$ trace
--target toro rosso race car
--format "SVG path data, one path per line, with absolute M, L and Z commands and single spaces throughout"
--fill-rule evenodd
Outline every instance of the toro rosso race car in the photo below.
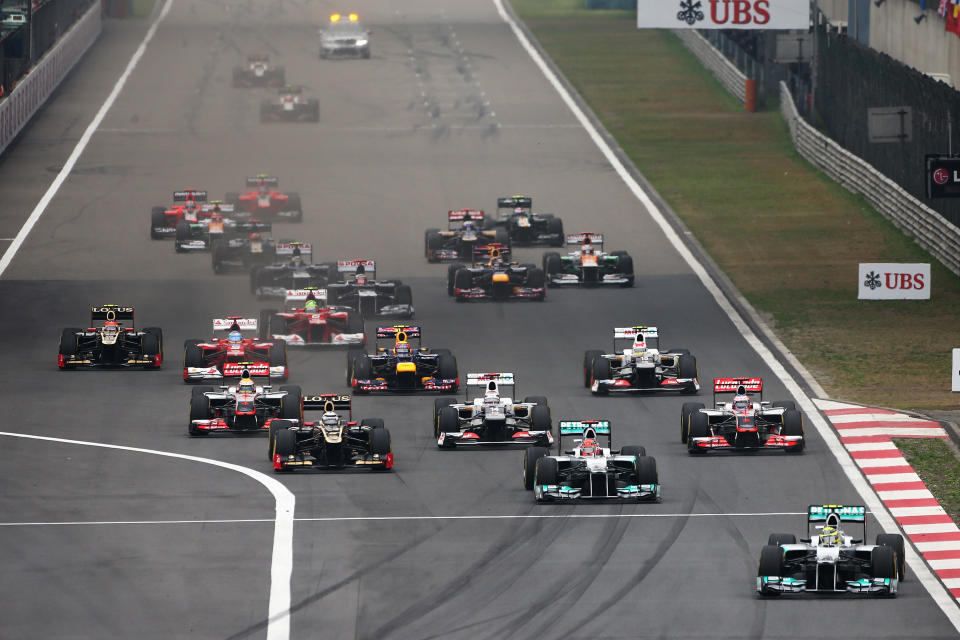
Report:
M 415 326 L 397 325 L 392 327 L 380 327 L 377 331 L 376 350 L 374 354 L 352 351 L 347 353 L 347 381 L 356 393 L 383 392 L 402 392 L 435 391 L 443 393 L 456 393 L 459 388 L 459 381 L 456 358 L 446 349 L 425 349 L 420 345 L 421 329 Z M 391 347 L 381 346 L 384 342 L 393 342 Z
M 233 67 L 233 87 L 279 87 L 284 85 L 285 81 L 284 67 L 272 65 L 269 60 L 269 56 L 265 54 L 255 54 L 247 56 L 247 65 L 243 67 Z
M 176 236 L 178 223 L 183 219 L 189 222 L 196 222 L 206 215 L 201 209 L 201 204 L 207 201 L 207 191 L 192 189 L 185 189 L 173 193 L 174 204 L 170 207 L 156 206 L 152 208 L 151 216 L 150 235 L 152 239 L 161 239 Z
M 539 396 L 527 396 L 522 402 L 514 402 L 511 396 L 516 393 L 515 380 L 512 373 L 468 373 L 466 383 L 466 402 L 462 404 L 448 404 L 442 399 L 435 399 L 433 426 L 439 448 L 454 448 L 459 445 L 482 445 L 533 444 L 549 448 L 553 442 L 551 413 L 545 397 Z M 483 389 L 483 396 L 470 399 L 470 393 Z M 511 395 L 501 395 L 505 391 Z
M 366 317 L 376 316 L 381 317 L 410 318 L 414 315 L 411 287 L 398 280 L 376 280 L 376 265 L 374 260 L 366 259 L 337 261 L 337 271 L 340 277 L 340 282 L 332 282 L 326 287 L 327 304 L 331 306 L 341 306 L 350 308 Z
M 504 261 L 501 252 L 504 248 L 496 244 L 491 244 L 484 248 L 488 255 L 486 263 L 475 263 L 471 266 L 459 265 L 450 265 L 448 272 L 448 292 L 458 301 L 489 299 L 499 300 L 520 299 L 543 301 L 546 291 L 543 271 L 531 264 L 522 264 Z
M 700 389 L 696 359 L 687 349 L 673 348 L 666 352 L 660 352 L 659 334 L 657 327 L 636 326 L 614 329 L 614 353 L 605 353 L 600 350 L 589 350 L 585 352 L 583 363 L 584 386 L 590 388 L 593 394 L 669 391 L 695 395 Z
M 213 338 L 209 340 L 189 339 L 184 342 L 184 362 L 183 377 L 185 382 L 189 383 L 207 380 L 217 380 L 227 377 L 236 377 L 255 364 L 266 363 L 269 367 L 269 378 L 274 379 L 286 380 L 289 374 L 287 363 L 286 342 L 267 340 L 244 336 L 243 331 L 257 331 L 257 319 L 232 316 L 227 318 L 213 320 L 213 333 L 226 332 L 227 338 Z
M 570 285 L 575 286 L 610 285 L 622 287 L 633 287 L 635 278 L 632 259 L 626 251 L 603 252 L 604 237 L 600 234 L 588 232 L 566 236 L 567 245 L 579 246 L 578 250 L 563 256 L 553 251 L 543 255 L 543 267 L 549 286 L 561 286 Z
M 312 244 L 304 242 L 293 241 L 284 243 L 277 247 L 277 256 L 290 257 L 286 261 L 261 265 L 254 265 L 250 272 L 250 289 L 258 298 L 286 298 L 288 290 L 300 290 L 312 287 L 324 287 L 336 273 L 332 263 L 312 263 Z
M 366 468 L 375 471 L 386 471 L 392 469 L 394 464 L 390 433 L 385 427 L 383 419 L 369 418 L 353 421 L 350 395 L 320 394 L 305 397 L 303 401 L 304 410 L 324 411 L 319 420 L 299 423 L 291 422 L 285 428 L 281 420 L 272 424 L 269 441 L 271 458 L 275 472 L 286 472 L 309 468 L 324 470 L 358 469 Z
M 134 308 L 116 305 L 104 305 L 91 308 L 91 327 L 86 329 L 76 328 L 64 328 L 61 335 L 57 362 L 60 369 L 110 367 L 159 369 L 162 364 L 162 330 L 157 327 L 149 327 L 139 331 L 134 328 Z M 128 320 L 130 326 L 122 326 Z
M 362 27 L 357 13 L 351 13 L 346 16 L 336 13 L 331 15 L 328 27 L 319 32 L 320 39 L 319 58 L 344 57 L 348 56 L 370 58 L 370 32 Z
M 493 226 L 501 226 L 505 228 L 510 239 L 513 243 L 525 245 L 542 244 L 560 247 L 564 242 L 563 221 L 552 214 L 532 212 L 532 197 L 519 195 L 509 197 L 500 197 L 497 201 L 497 217 L 493 220 L 488 220 L 487 224 Z
M 278 256 L 291 255 L 296 247 L 295 241 L 276 242 L 270 235 L 271 223 L 252 219 L 237 225 L 250 231 L 216 238 L 211 243 L 212 266 L 214 273 L 219 274 L 241 270 L 248 270 L 256 266 L 275 263 Z
M 643 446 L 624 446 L 618 451 L 612 449 L 611 423 L 604 420 L 560 421 L 557 456 L 550 456 L 548 447 L 530 446 L 523 454 L 523 482 L 526 489 L 533 490 L 536 502 L 546 502 L 585 499 L 613 499 L 646 502 L 661 502 L 661 492 L 655 458 L 647 456 Z M 574 448 L 564 450 L 564 438 L 573 439 Z M 600 436 L 606 436 L 606 448 L 598 441 Z
M 865 506 L 811 505 L 808 509 L 807 537 L 798 541 L 794 534 L 778 533 L 770 534 L 767 545 L 762 548 L 759 562 L 756 589 L 761 596 L 778 596 L 785 593 L 813 592 L 866 594 L 895 597 L 905 572 L 904 541 L 902 535 L 882 533 L 877 535 L 873 545 L 867 543 Z M 848 535 L 845 529 L 847 524 L 863 527 L 858 538 Z
M 266 309 L 261 312 L 261 338 L 277 341 L 283 341 L 290 346 L 318 347 L 327 346 L 362 346 L 366 344 L 363 319 L 359 313 L 349 308 L 325 306 L 325 291 L 321 289 L 307 288 L 298 290 L 290 290 L 286 299 L 289 303 L 303 301 L 303 306 L 291 308 L 285 311 Z
M 300 86 L 287 85 L 278 90 L 278 96 L 272 99 L 266 99 L 261 102 L 260 117 L 260 122 L 295 122 L 299 121 L 318 122 L 319 118 L 319 101 L 314 98 L 307 98 L 302 95 L 304 89 Z
M 293 222 L 302 222 L 303 214 L 299 194 L 295 192 L 284 192 L 277 189 L 279 185 L 279 178 L 262 174 L 252 177 L 247 177 L 246 182 L 248 190 L 239 193 L 233 192 L 228 192 L 225 197 L 226 202 L 234 205 L 239 213 L 245 213 L 263 219 L 285 220 Z
M 456 260 L 472 260 L 478 250 L 483 251 L 490 243 L 495 243 L 502 247 L 501 252 L 505 259 L 510 257 L 510 240 L 506 229 L 483 229 L 487 218 L 482 210 L 460 209 L 448 211 L 448 230 L 427 229 L 425 233 L 425 255 L 429 263 Z
M 211 433 L 238 433 L 267 432 L 272 422 L 281 419 L 297 424 L 301 422 L 301 388 L 295 385 L 281 387 L 277 392 L 270 386 L 261 386 L 254 383 L 253 376 L 269 376 L 270 368 L 267 363 L 231 363 L 230 367 L 242 367 L 239 382 L 234 386 L 221 386 L 217 391 L 211 386 L 199 386 L 192 389 L 189 414 L 188 433 L 192 436 L 205 436 Z
M 803 415 L 796 409 L 793 401 L 762 402 L 762 378 L 716 378 L 714 382 L 714 409 L 705 409 L 703 403 L 684 403 L 681 412 L 681 441 L 686 443 L 691 454 L 701 454 L 713 449 L 740 450 L 777 449 L 792 453 L 802 453 L 805 444 Z M 717 394 L 735 394 L 731 402 L 717 401 Z M 756 399 L 747 394 L 758 394 Z

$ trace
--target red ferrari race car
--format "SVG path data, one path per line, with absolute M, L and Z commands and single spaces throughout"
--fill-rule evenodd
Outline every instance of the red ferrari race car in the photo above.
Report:
M 291 308 L 285 311 L 267 309 L 261 310 L 260 323 L 261 338 L 267 340 L 282 341 L 291 346 L 362 346 L 366 344 L 363 319 L 360 313 L 347 307 L 326 307 L 326 290 L 309 287 L 307 288 L 287 291 L 286 302 L 292 303 L 302 300 L 304 306 Z
M 188 433 L 192 436 L 205 436 L 211 433 L 267 433 L 273 422 L 281 421 L 285 427 L 302 422 L 301 389 L 297 385 L 283 386 L 277 391 L 268 385 L 255 385 L 253 378 L 259 376 L 269 376 L 270 368 L 268 363 L 256 363 L 228 363 L 227 368 L 231 370 L 235 367 L 242 369 L 239 382 L 233 386 L 221 386 L 217 391 L 211 386 L 197 386 L 192 389 L 188 427 Z
M 234 204 L 238 213 L 246 212 L 262 219 L 275 219 L 288 220 L 292 222 L 301 222 L 303 216 L 299 194 L 295 192 L 284 192 L 277 189 L 279 185 L 279 179 L 265 174 L 259 174 L 254 177 L 247 177 L 246 182 L 247 190 L 239 193 L 233 192 L 228 192 L 225 197 L 225 201 L 230 204 Z
M 176 235 L 178 223 L 183 220 L 194 223 L 202 218 L 201 203 L 207 202 L 207 191 L 193 189 L 186 189 L 172 193 L 174 203 L 171 207 L 157 206 L 152 208 L 150 230 L 150 238 L 155 239 L 172 238 Z
M 289 374 L 287 363 L 286 342 L 280 341 L 268 341 L 253 337 L 245 337 L 242 331 L 256 331 L 258 326 L 257 319 L 233 316 L 226 318 L 213 320 L 213 332 L 227 332 L 227 338 L 213 338 L 209 340 L 189 339 L 184 342 L 184 358 L 183 379 L 187 383 L 209 380 L 217 380 L 227 377 L 238 377 L 244 369 L 239 363 L 245 363 L 247 369 L 253 363 L 266 363 L 269 367 L 269 378 L 274 379 L 286 380 Z

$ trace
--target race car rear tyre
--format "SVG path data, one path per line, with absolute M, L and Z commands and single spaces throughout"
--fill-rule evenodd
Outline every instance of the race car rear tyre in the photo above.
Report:
M 278 433 L 282 430 L 289 430 L 294 424 L 288 420 L 272 420 L 270 424 L 268 432 L 268 441 L 267 445 L 268 459 L 271 462 L 276 451 L 277 439 Z
M 547 225 L 547 232 L 557 236 L 549 242 L 551 246 L 560 247 L 564 245 L 565 239 L 562 220 L 555 217 L 548 220 Z
M 687 441 L 687 434 L 689 426 L 690 416 L 705 408 L 704 403 L 688 402 L 687 403 L 683 403 L 681 411 L 681 442 L 685 444 Z
M 494 242 L 501 245 L 509 250 L 511 246 L 511 240 L 509 234 L 507 230 L 502 228 L 497 228 L 495 231 Z
M 882 533 L 877 535 L 876 540 L 876 545 L 889 547 L 893 549 L 895 553 L 898 578 L 901 582 L 905 580 L 905 557 L 904 538 L 899 534 L 892 534 Z
M 758 577 L 770 576 L 783 577 L 784 571 L 784 552 L 779 546 L 767 545 L 762 548 L 758 568 Z M 764 596 L 779 596 L 780 592 L 771 590 L 760 592 Z
M 896 579 L 898 575 L 898 571 L 896 561 L 896 552 L 892 547 L 886 546 L 876 546 L 871 553 L 871 573 L 873 578 L 883 578 Z
M 534 479 L 534 485 L 558 485 L 558 462 L 555 458 L 547 457 L 541 457 L 535 462 Z
M 221 274 L 224 270 L 222 265 L 223 255 L 230 250 L 226 241 L 222 239 L 215 239 L 211 245 L 211 256 L 212 268 L 215 274 Z
M 360 420 L 359 425 L 374 428 L 384 428 L 384 420 L 379 418 L 365 418 Z
M 531 425 L 534 431 L 548 431 L 552 432 L 552 422 L 550 408 L 544 404 L 538 404 L 532 408 L 530 413 L 531 419 Z
M 562 270 L 562 259 L 559 253 L 553 252 L 546 252 L 543 257 L 543 271 L 549 276 L 553 276 L 560 273 Z
M 796 544 L 797 540 L 795 535 L 791 533 L 773 533 L 769 535 L 767 545 L 779 546 L 785 544 Z
M 709 419 L 707 415 L 701 412 L 691 413 L 688 425 L 687 438 L 688 452 L 692 454 L 701 454 L 706 452 L 706 450 L 694 446 L 693 438 L 708 437 L 711 435 L 709 424 Z
M 401 284 L 396 287 L 395 297 L 397 305 L 412 305 L 412 290 L 410 286 Z
M 144 334 L 141 339 L 141 345 L 142 355 L 146 358 L 159 355 L 162 363 L 162 330 L 157 327 L 149 327 L 144 329 Z M 152 362 L 145 366 L 148 368 L 159 368 L 159 365 L 154 365 Z
M 288 420 L 298 420 L 302 422 L 303 415 L 302 412 L 302 391 L 299 385 L 280 386 L 280 391 L 285 391 L 289 394 L 281 399 L 280 418 Z
M 525 489 L 532 490 L 534 486 L 537 461 L 549 454 L 549 448 L 545 447 L 534 446 L 525 448 L 523 460 L 523 485 Z
M 284 335 L 288 333 L 287 328 L 287 319 L 275 312 L 270 315 L 265 327 L 266 332 L 261 339 L 268 340 L 273 335 Z M 283 341 L 285 346 L 285 341 Z
M 458 371 L 457 362 L 454 356 L 447 354 L 443 354 L 438 357 L 438 374 L 441 379 L 454 379 L 458 378 Z M 450 391 L 455 393 L 458 390 L 455 388 Z
M 610 360 L 601 356 L 598 356 L 592 361 L 591 384 L 597 380 L 606 380 L 611 379 L 612 373 Z M 606 391 L 602 389 L 597 392 L 606 396 Z
M 444 239 L 439 229 L 429 229 L 425 231 L 424 242 L 424 254 L 428 261 L 429 262 L 439 262 L 440 260 L 435 254 L 431 257 L 431 250 L 435 252 L 443 247 Z
M 466 269 L 460 269 L 455 273 L 454 284 L 455 289 L 471 289 L 473 286 L 473 278 L 471 272 Z
M 679 357 L 679 361 L 677 365 L 678 377 L 683 378 L 687 378 L 698 379 L 698 369 L 696 356 L 690 355 L 684 355 Z M 690 390 L 686 390 L 682 393 L 689 394 L 697 393 L 695 388 L 691 388 Z
M 459 418 L 459 411 L 454 407 L 449 405 L 441 408 L 435 429 L 435 437 L 439 438 L 441 433 L 451 433 L 460 431 Z M 454 446 L 453 444 L 445 446 Z
M 271 323 L 273 316 L 277 313 L 277 309 L 261 309 L 259 316 L 259 321 L 258 325 L 259 337 L 262 340 L 266 340 L 271 333 L 272 328 Z
M 683 348 L 670 348 L 666 353 L 682 355 L 690 355 L 689 349 Z
M 656 461 L 653 457 L 644 455 L 636 458 L 635 466 L 636 482 L 639 485 L 659 484 L 658 475 L 658 471 Z
M 453 296 L 454 294 L 455 279 L 456 273 L 466 265 L 460 264 L 453 264 L 448 267 L 447 281 L 447 291 L 449 296 Z
M 359 333 L 363 334 L 365 330 L 364 327 L 364 321 L 363 317 L 360 313 L 351 311 L 347 313 L 346 324 L 346 333 L 353 334 Z
M 801 412 L 795 409 L 786 409 L 783 414 L 783 424 L 781 430 L 781 436 L 804 436 L 803 419 Z M 804 440 L 800 440 L 800 444 L 786 449 L 787 453 L 801 453 L 805 445 Z
M 646 456 L 646 452 L 645 447 L 638 445 L 626 445 L 621 448 L 620 455 L 628 456 L 641 457 Z
M 193 420 L 202 420 L 211 419 L 209 403 L 209 399 L 203 394 L 214 391 L 212 386 L 200 386 L 192 389 L 189 414 L 188 431 L 189 435 L 202 437 L 207 436 L 210 432 L 198 428 L 193 425 Z
M 270 367 L 287 366 L 287 346 L 285 341 L 278 340 L 273 342 L 273 343 L 269 350 L 269 354 L 268 358 Z M 284 373 L 283 379 L 288 378 L 288 373 Z
M 592 380 L 593 361 L 604 354 L 603 350 L 586 350 L 583 361 L 583 383 L 585 388 L 590 388 Z
M 369 356 L 365 353 L 360 353 L 353 361 L 353 374 L 352 379 L 364 379 L 368 380 L 372 378 L 372 364 Z M 358 387 L 354 388 L 355 393 L 359 394 L 366 393 Z
M 543 270 L 535 267 L 535 268 L 528 270 L 527 286 L 531 288 L 543 288 L 545 285 L 545 275 Z
M 288 429 L 279 431 L 276 435 L 276 446 L 275 453 L 285 459 L 289 456 L 296 454 L 296 433 Z M 286 471 L 286 469 L 278 470 L 274 471 Z
M 227 192 L 225 195 L 224 202 L 227 204 L 231 204 L 238 208 L 239 208 L 239 194 L 236 192 Z
M 430 352 L 439 356 L 442 355 L 452 355 L 452 350 L 445 348 L 431 348 Z
M 166 227 L 166 216 L 164 207 L 153 207 L 151 214 L 151 220 L 150 237 L 153 239 L 160 239 L 164 236 L 154 231 L 155 228 L 160 227 Z
M 777 408 L 784 408 L 790 410 L 796 410 L 796 405 L 794 401 L 788 401 L 776 401 L 772 403 L 772 407 Z
M 308 112 L 310 115 L 310 120 L 314 122 L 319 121 L 319 101 L 316 99 L 308 99 Z

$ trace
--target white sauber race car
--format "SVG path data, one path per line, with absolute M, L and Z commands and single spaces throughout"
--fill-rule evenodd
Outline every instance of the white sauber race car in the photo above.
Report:
M 656 460 L 648 456 L 644 447 L 636 445 L 624 446 L 619 451 L 612 449 L 611 422 L 604 420 L 560 421 L 557 456 L 550 456 L 548 448 L 535 446 L 524 451 L 523 470 L 523 482 L 526 489 L 533 491 L 536 502 L 547 502 L 586 499 L 602 499 L 629 500 L 641 502 L 661 502 L 661 495 Z M 563 437 L 573 438 L 574 447 L 565 451 L 563 447 Z M 606 447 L 602 447 L 598 441 L 598 436 L 606 436 Z
M 436 399 L 434 407 L 434 432 L 439 448 L 454 448 L 459 445 L 483 445 L 534 444 L 549 448 L 553 443 L 551 412 L 543 396 L 527 396 L 522 403 L 514 401 L 511 396 L 515 393 L 515 379 L 513 373 L 468 373 L 465 387 L 467 401 L 462 404 L 452 404 L 442 399 Z M 479 388 L 483 388 L 483 396 L 470 399 L 471 393 L 477 392 Z M 502 395 L 502 391 L 509 392 L 510 396 Z
M 666 352 L 660 352 L 660 337 L 657 327 L 636 326 L 614 329 L 614 353 L 605 353 L 600 350 L 589 350 L 585 352 L 583 364 L 584 385 L 595 395 L 606 395 L 610 393 L 628 393 L 662 391 L 678 392 L 684 394 L 696 394 L 700 388 L 696 358 L 687 349 L 673 348 Z
M 865 506 L 811 505 L 808 509 L 807 537 L 798 542 L 794 534 L 776 533 L 770 534 L 767 545 L 761 550 L 756 588 L 761 596 L 778 596 L 784 593 L 815 592 L 868 594 L 895 597 L 905 573 L 904 540 L 900 534 L 878 534 L 874 545 L 866 544 L 866 510 Z M 855 538 L 842 529 L 845 522 L 863 526 L 861 538 Z

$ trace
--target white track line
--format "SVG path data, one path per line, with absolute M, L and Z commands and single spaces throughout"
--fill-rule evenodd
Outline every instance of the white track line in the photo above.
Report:
M 0 259 L 0 277 L 5 272 L 23 243 L 48 206 L 72 171 L 74 167 L 109 110 L 113 105 L 128 79 L 144 54 L 147 45 L 153 37 L 161 21 L 165 18 L 173 4 L 174 0 L 166 0 L 162 9 L 145 34 L 144 38 L 136 50 L 110 93 L 86 129 L 65 163 L 20 230 Z
M 0 436 L 6 436 L 66 444 L 88 446 L 155 455 L 202 463 L 238 472 L 260 483 L 271 493 L 275 500 L 274 534 L 271 565 L 271 575 L 267 630 L 267 640 L 288 640 L 290 636 L 290 609 L 293 550 L 292 539 L 295 504 L 295 496 L 281 483 L 271 476 L 237 465 L 207 458 L 149 449 L 9 432 L 0 432 Z M 265 519 L 261 522 L 271 522 Z M 106 522 L 99 524 L 114 524 Z
M 509 26 L 522 46 L 580 123 L 601 153 L 665 235 L 672 246 L 685 261 L 746 341 L 761 357 L 798 403 L 838 462 L 841 468 L 868 508 L 874 514 L 883 530 L 892 533 L 901 531 L 881 500 L 866 481 L 833 430 L 804 391 L 772 352 L 763 344 L 713 280 L 705 268 L 686 246 L 655 204 L 626 168 L 515 21 L 504 8 L 503 0 L 492 0 L 500 16 Z M 922 584 L 956 629 L 960 632 L 960 611 L 956 600 L 934 575 L 916 551 L 908 544 L 906 551 L 907 560 Z M 777 345 L 793 364 L 797 359 L 778 341 Z M 811 378 L 807 382 L 819 393 L 817 382 Z M 758 326 L 766 325 L 757 317 Z

